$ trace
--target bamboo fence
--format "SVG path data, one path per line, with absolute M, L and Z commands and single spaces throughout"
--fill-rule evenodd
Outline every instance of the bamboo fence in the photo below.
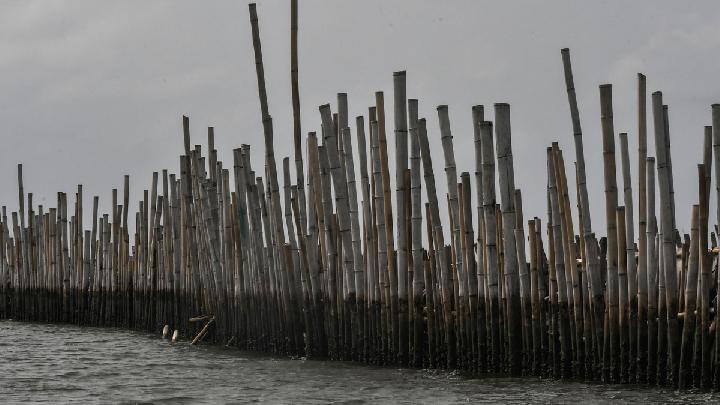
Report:
M 90 225 L 84 222 L 82 185 L 73 197 L 58 192 L 56 207 L 36 206 L 23 184 L 22 165 L 18 165 L 18 211 L 9 214 L 3 205 L 0 226 L 0 318 L 130 328 L 183 336 L 189 340 L 227 343 L 244 350 L 383 365 L 460 369 L 471 372 L 720 389 L 720 337 L 716 295 L 720 287 L 715 233 L 709 233 L 709 205 L 712 169 L 715 164 L 716 194 L 720 198 L 720 105 L 712 105 L 712 126 L 705 127 L 702 163 L 698 165 L 698 199 L 691 209 L 691 235 L 680 236 L 676 222 L 668 111 L 659 91 L 650 96 L 656 156 L 647 156 L 646 77 L 637 74 L 638 176 L 633 180 L 628 140 L 633 134 L 614 134 L 612 85 L 599 86 L 607 238 L 598 238 L 592 227 L 581 126 L 568 48 L 561 51 L 573 135 L 576 208 L 571 206 L 572 180 L 558 142 L 547 147 L 547 218 L 524 217 L 522 192 L 515 186 L 509 104 L 494 104 L 494 121 L 488 121 L 483 105 L 472 106 L 476 173 L 457 172 L 448 105 L 437 106 L 438 125 L 428 129 L 428 120 L 418 116 L 419 99 L 408 99 L 405 71 L 393 73 L 395 192 L 393 197 L 383 91 L 375 93 L 367 116 L 358 116 L 351 128 L 347 94 L 339 93 L 335 112 L 329 103 L 319 107 L 321 130 L 302 135 L 298 78 L 298 4 L 291 0 L 291 72 L 293 117 L 294 179 L 288 156 L 278 170 L 274 149 L 273 125 L 268 106 L 256 5 L 249 5 L 264 141 L 265 167 L 252 168 L 249 144 L 233 150 L 233 165 L 218 160 L 213 128 L 208 129 L 206 149 L 191 142 L 189 117 L 182 119 L 184 149 L 177 170 L 152 173 L 151 187 L 133 209 L 129 204 L 130 177 L 124 176 L 122 190 L 112 189 L 112 212 L 99 213 L 99 197 L 93 197 Z M 448 205 L 440 205 L 430 147 L 430 136 L 442 142 Z M 621 194 L 618 188 L 616 140 L 620 146 Z M 637 206 L 633 200 L 632 187 L 639 189 Z

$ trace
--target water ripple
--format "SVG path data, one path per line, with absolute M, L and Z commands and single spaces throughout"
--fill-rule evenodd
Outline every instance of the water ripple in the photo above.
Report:
M 719 400 L 713 394 L 627 386 L 574 383 L 527 378 L 470 378 L 457 373 L 428 370 L 412 370 L 363 366 L 349 363 L 294 360 L 268 357 L 221 347 L 191 347 L 185 343 L 172 345 L 156 336 L 124 330 L 0 321 L 0 398 L 6 403 L 135 403 L 185 404 L 208 403 L 379 404 L 391 403 L 411 404 L 509 403 L 514 404 L 541 403 L 705 403 Z

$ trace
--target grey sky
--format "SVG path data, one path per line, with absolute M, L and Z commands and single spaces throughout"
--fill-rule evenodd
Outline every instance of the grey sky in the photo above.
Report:
M 696 163 L 700 161 L 703 127 L 710 124 L 710 103 L 720 101 L 720 84 L 716 78 L 720 63 L 720 2 L 696 2 L 462 1 L 300 1 L 300 86 L 304 132 L 319 129 L 318 105 L 336 101 L 336 92 L 347 91 L 352 117 L 366 113 L 376 90 L 385 90 L 391 114 L 392 71 L 408 70 L 408 97 L 419 98 L 421 116 L 427 117 L 440 193 L 446 191 L 435 106 L 449 104 L 459 172 L 474 170 L 470 107 L 482 103 L 491 118 L 493 102 L 511 103 L 516 185 L 523 190 L 525 215 L 545 217 L 545 147 L 557 139 L 564 148 L 568 170 L 572 170 L 573 143 L 559 49 L 570 46 L 586 147 L 588 179 L 594 229 L 604 235 L 604 215 L 598 92 L 599 83 L 614 84 L 615 129 L 629 133 L 634 182 L 637 174 L 636 110 L 635 83 L 637 71 L 648 76 L 648 92 L 662 90 L 669 105 L 679 229 L 687 231 L 690 206 L 697 198 Z M 181 142 L 181 114 L 190 115 L 193 143 L 206 143 L 206 126 L 215 126 L 220 158 L 230 165 L 232 149 L 245 142 L 254 145 L 254 166 L 262 167 L 262 135 L 247 4 L 235 1 L 22 1 L 0 2 L 0 128 L 3 142 L 0 151 L 0 200 L 14 210 L 17 206 L 15 164 L 24 162 L 26 191 L 35 192 L 35 202 L 55 206 L 56 191 L 74 192 L 77 183 L 83 183 L 87 205 L 92 195 L 100 195 L 102 207 L 107 209 L 113 187 L 121 187 L 123 174 L 130 174 L 133 208 L 150 182 L 152 172 L 166 168 L 177 172 Z M 258 4 L 270 108 L 274 120 L 278 163 L 292 152 L 289 59 L 289 1 L 262 1 Z M 654 155 L 654 145 L 649 135 L 649 154 Z

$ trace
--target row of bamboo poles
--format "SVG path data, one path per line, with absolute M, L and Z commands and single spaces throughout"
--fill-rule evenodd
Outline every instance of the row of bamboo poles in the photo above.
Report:
M 153 173 L 151 186 L 134 210 L 129 203 L 129 177 L 125 175 L 121 200 L 113 188 L 111 213 L 100 215 L 96 196 L 87 227 L 82 186 L 78 186 L 74 200 L 59 192 L 54 209 L 36 205 L 23 187 L 22 166 L 18 166 L 19 210 L 8 217 L 3 206 L 0 227 L 0 319 L 118 326 L 158 332 L 165 324 L 187 336 L 195 336 L 202 326 L 189 320 L 199 315 L 214 320 L 207 340 L 230 342 L 238 348 L 314 358 L 354 360 L 374 364 L 457 369 L 472 372 L 720 388 L 720 334 L 716 334 L 718 277 L 714 233 L 709 247 L 709 206 L 712 166 L 720 180 L 720 105 L 712 106 L 712 126 L 706 126 L 690 235 L 680 236 L 676 225 L 668 112 L 659 91 L 650 96 L 656 156 L 648 157 L 645 76 L 638 74 L 637 101 L 638 176 L 632 182 L 627 133 L 615 134 L 611 85 L 600 86 L 607 236 L 599 239 L 591 223 L 582 134 L 568 49 L 561 50 L 575 144 L 574 173 L 567 173 L 564 153 L 556 142 L 547 148 L 547 217 L 524 217 L 522 193 L 515 187 L 509 104 L 494 104 L 492 120 L 482 105 L 472 107 L 476 173 L 457 172 L 448 106 L 437 106 L 439 131 L 429 128 L 426 119 L 418 116 L 418 100 L 407 98 L 405 71 L 393 74 L 394 159 L 390 159 L 384 92 L 377 92 L 366 116 L 358 116 L 351 127 L 346 93 L 338 94 L 334 112 L 329 104 L 319 106 L 321 131 L 304 137 L 301 130 L 297 53 L 297 1 L 292 0 L 291 65 L 295 168 L 286 156 L 278 169 L 273 146 L 273 124 L 268 109 L 256 6 L 249 6 L 265 144 L 265 165 L 259 173 L 252 167 L 250 145 L 234 149 L 232 167 L 219 160 L 212 127 L 207 132 L 207 149 L 191 143 L 188 117 L 183 117 L 184 152 L 179 158 L 179 171 Z M 430 136 L 439 136 L 443 148 L 447 204 L 440 204 L 430 150 Z M 391 190 L 389 161 L 395 160 L 395 191 Z M 622 183 L 622 206 L 617 182 L 619 166 Z M 638 203 L 633 203 L 632 185 L 638 186 Z M 570 205 L 573 186 L 578 206 Z

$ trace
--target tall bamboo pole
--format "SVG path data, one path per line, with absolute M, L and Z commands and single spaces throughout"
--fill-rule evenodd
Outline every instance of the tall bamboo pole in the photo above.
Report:
M 646 208 L 648 224 L 647 229 L 647 273 L 648 295 L 648 346 L 647 377 L 648 383 L 654 383 L 656 380 L 656 375 L 658 335 L 658 323 L 657 319 L 658 311 L 658 291 L 659 269 L 659 259 L 656 239 L 658 230 L 655 212 L 655 161 L 654 157 L 648 157 L 646 169 L 647 177 L 647 208 Z
M 500 305 L 500 298 L 498 288 L 499 282 L 497 236 L 495 212 L 495 165 L 492 130 L 492 122 L 484 121 L 480 124 L 480 132 L 482 156 L 483 196 L 483 201 L 485 221 L 485 254 L 488 264 L 487 273 L 488 292 L 489 292 L 491 359 L 489 366 L 490 370 L 498 370 L 500 365 L 500 328 L 499 319 L 501 310 Z
M 514 375 L 520 374 L 522 367 L 522 324 L 520 298 L 520 285 L 518 271 L 517 251 L 514 231 L 516 226 L 514 199 L 515 184 L 511 140 L 510 105 L 498 102 L 495 106 L 495 128 L 500 192 L 503 221 L 503 241 L 504 269 L 508 307 L 509 355 L 509 372 Z
M 699 244 L 699 205 L 693 205 L 691 217 L 691 240 L 690 253 L 684 298 L 685 298 L 685 315 L 683 323 L 678 384 L 679 389 L 686 388 L 691 382 L 691 364 L 694 335 L 696 325 L 695 304 L 697 290 L 698 272 L 698 265 L 700 253 Z M 699 175 L 699 181 L 704 184 L 705 181 L 703 169 L 700 166 Z
M 591 244 L 589 239 L 592 233 L 592 225 L 587 187 L 582 130 L 580 121 L 569 49 L 565 48 L 561 50 L 566 88 L 571 116 L 574 144 L 580 213 L 582 218 L 582 236 L 585 248 L 584 255 L 587 259 L 587 263 L 583 262 L 585 273 L 590 280 L 590 286 L 592 290 L 592 302 L 594 327 L 596 333 L 595 338 L 598 342 L 603 334 L 603 326 L 604 300 L 599 265 L 597 258 L 589 252 Z
M 668 137 L 664 118 L 661 92 L 654 92 L 652 96 L 653 116 L 655 131 L 658 179 L 660 191 L 661 212 L 661 225 L 663 236 L 662 262 L 664 266 L 661 270 L 665 283 L 665 298 L 667 308 L 668 348 L 671 364 L 671 374 L 676 380 L 679 363 L 679 327 L 677 317 L 678 310 L 677 295 L 677 278 L 675 268 L 676 257 L 674 240 L 675 232 L 674 222 L 673 197 L 671 190 L 670 181 L 672 174 L 670 163 L 668 159 Z
M 441 302 L 444 321 L 444 339 L 446 347 L 447 366 L 451 368 L 455 366 L 455 322 L 452 313 L 452 289 L 450 285 L 450 272 L 440 217 L 436 186 L 425 119 L 419 119 L 418 124 L 418 132 L 426 192 L 426 196 L 428 201 L 431 215 L 428 219 L 433 224 L 433 243 L 437 249 L 438 268 L 440 273 L 441 297 Z
M 712 116 L 713 150 L 715 168 L 716 186 L 716 196 L 720 199 L 720 104 L 712 104 L 711 108 Z M 714 347 L 713 364 L 714 368 L 713 381 L 713 388 L 717 390 L 720 386 L 720 333 L 717 332 L 717 326 L 720 325 L 720 311 L 718 311 L 716 306 L 714 321 L 716 326 L 716 332 L 714 338 Z M 716 216 L 716 220 L 720 223 L 720 204 L 718 204 Z M 716 277 L 718 286 L 720 286 L 720 277 Z
M 397 277 L 399 308 L 399 330 L 398 359 L 403 366 L 408 362 L 408 294 L 407 287 L 408 265 L 408 240 L 405 208 L 406 194 L 409 190 L 409 185 L 405 184 L 405 174 L 408 169 L 408 132 L 407 113 L 406 74 L 405 70 L 393 73 L 394 99 L 395 145 L 396 173 L 396 194 L 398 257 Z
M 626 229 L 625 221 L 626 215 L 624 206 L 618 206 L 616 224 L 617 222 L 618 258 L 618 270 L 617 274 L 618 290 L 618 321 L 620 354 L 619 359 L 619 381 L 624 382 L 628 381 L 629 346 L 628 315 L 629 311 L 628 304 L 628 285 L 627 262 L 625 255 L 620 253 L 626 251 Z
M 570 258 L 566 253 L 564 236 L 566 229 L 563 225 L 563 214 L 560 202 L 562 193 L 557 190 L 562 188 L 555 161 L 560 157 L 553 152 L 553 148 L 547 148 L 548 162 L 548 177 L 550 197 L 550 208 L 552 223 L 552 251 L 551 259 L 557 285 L 557 329 L 559 333 L 560 353 L 561 363 L 556 371 L 562 378 L 570 375 L 573 356 L 573 351 L 571 337 L 570 317 L 569 313 L 572 307 L 568 305 L 573 292 L 567 285 L 570 278 L 566 261 Z
M 485 254 L 485 223 L 483 203 L 483 192 L 482 145 L 480 129 L 480 123 L 484 121 L 484 107 L 481 105 L 472 106 L 472 114 L 474 134 L 475 156 L 475 181 L 477 214 L 478 220 L 477 222 L 476 269 L 478 284 L 478 306 L 477 311 L 479 318 L 477 323 L 478 349 L 478 367 L 479 371 L 487 371 L 486 360 L 487 362 L 487 319 L 486 312 L 489 307 L 486 302 L 487 296 L 487 288 L 486 273 L 487 258 Z
M 516 245 L 519 270 L 522 326 L 523 348 L 523 367 L 526 371 L 531 369 L 532 351 L 532 338 L 533 340 L 531 314 L 532 314 L 530 270 L 527 261 L 525 240 L 526 241 L 523 225 L 524 223 L 521 190 L 516 189 L 514 193 L 514 200 L 516 217 L 514 234 L 515 232 Z
M 390 326 L 391 324 L 390 345 L 392 355 L 395 356 L 398 348 L 399 321 L 398 314 L 398 295 L 397 274 L 395 256 L 395 248 L 393 228 L 393 218 L 389 169 L 385 120 L 384 92 L 375 92 L 380 160 L 380 166 L 382 181 L 383 198 L 384 208 L 387 258 L 388 257 L 386 269 L 389 280 L 390 296 Z
M 610 330 L 610 364 L 604 365 L 605 373 L 610 373 L 611 381 L 616 381 L 619 356 L 619 351 L 617 270 L 618 262 L 616 220 L 617 194 L 615 152 L 612 100 L 612 85 L 606 84 L 600 86 L 600 97 L 604 166 L 606 213 L 608 245 L 607 253 L 608 311 L 608 326 Z
M 421 152 L 419 135 L 419 131 L 417 127 L 410 127 L 410 134 L 411 145 L 410 150 L 411 174 L 411 186 L 410 190 L 411 194 L 412 204 L 411 210 L 412 214 L 412 258 L 414 279 L 413 286 L 414 325 L 413 336 L 413 365 L 418 366 L 422 365 L 423 346 L 423 308 L 424 302 L 422 294 L 424 288 L 432 289 L 432 285 L 425 285 L 425 267 L 423 258 L 422 237 L 422 212 L 421 189 Z
M 302 137 L 299 90 L 298 47 L 298 0 L 291 0 L 291 91 L 293 115 L 293 134 L 294 144 L 295 166 L 297 183 L 299 211 L 300 217 L 299 221 L 302 228 L 300 230 L 303 234 L 307 233 L 307 224 L 306 201 L 304 182 L 304 173 L 302 147 Z
M 646 91 L 645 75 L 638 73 L 637 78 L 637 104 L 638 126 L 638 213 L 639 220 L 638 229 L 638 269 L 637 273 L 638 291 L 638 318 L 637 322 L 638 328 L 637 353 L 637 383 L 646 383 L 648 353 L 647 349 L 648 339 L 648 288 L 647 267 L 648 260 L 647 253 L 647 181 L 646 168 L 647 146 Z
M 625 251 L 627 271 L 627 293 L 629 310 L 628 319 L 629 358 L 628 371 L 629 380 L 634 382 L 636 372 L 637 342 L 638 312 L 637 313 L 638 301 L 638 292 L 637 269 L 634 244 L 635 239 L 634 234 L 634 222 L 632 188 L 632 181 L 630 171 L 629 150 L 627 137 L 627 133 L 620 133 L 621 162 L 623 181 L 626 234 L 626 251 Z

